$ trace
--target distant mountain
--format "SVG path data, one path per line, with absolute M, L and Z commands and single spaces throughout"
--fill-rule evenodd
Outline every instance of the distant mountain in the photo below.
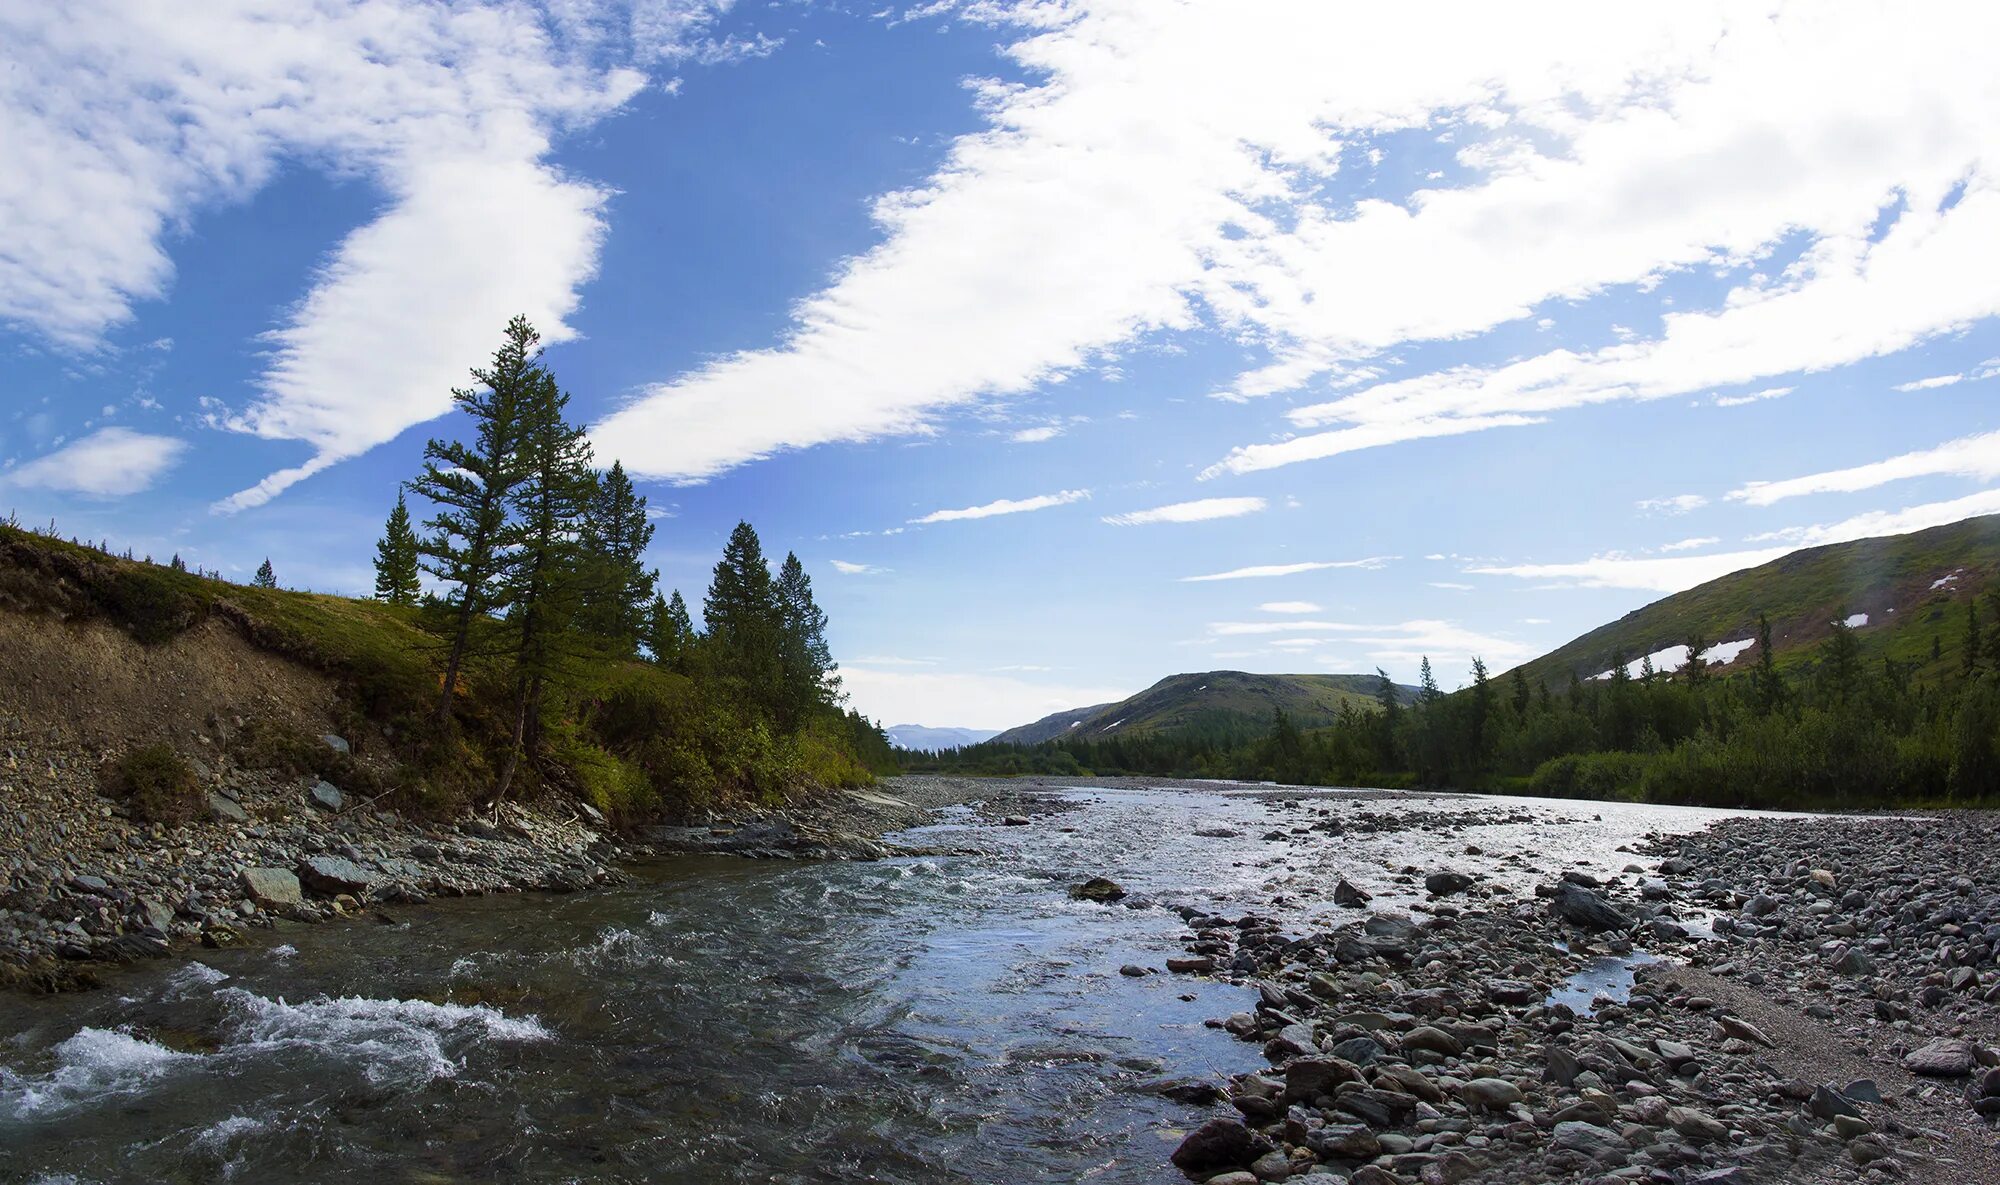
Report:
M 1657 670 L 1673 669 L 1685 662 L 1687 641 L 1692 633 L 1714 645 L 1708 657 L 1720 675 L 1748 669 L 1757 659 L 1754 645 L 1759 613 L 1770 617 L 1776 661 L 1782 666 L 1809 659 L 1812 649 L 1826 640 L 1837 618 L 1855 626 L 1865 654 L 1872 660 L 1887 657 L 1921 672 L 1933 662 L 1958 663 L 1965 624 L 1965 603 L 2000 579 L 2000 516 L 1986 516 L 1900 536 L 1867 539 L 1798 551 L 1762 566 L 1733 573 L 1638 609 L 1526 664 L 1528 678 L 1560 689 L 1573 674 L 1587 680 L 1607 673 L 1620 653 L 1635 670 L 1643 657 L 1652 656 Z M 1941 657 L 1933 661 L 1933 639 L 1938 639 Z
M 1172 675 L 1125 701 L 1064 711 L 999 734 L 995 741 L 1032 745 L 1066 735 L 1101 737 L 1173 730 L 1194 727 L 1265 727 L 1280 707 L 1302 727 L 1326 723 L 1338 713 L 1343 702 L 1372 710 L 1379 679 L 1373 674 L 1253 674 L 1235 670 Z M 1398 685 L 1398 693 L 1405 701 L 1415 698 L 1416 688 Z
M 997 730 L 950 727 L 931 727 L 914 724 L 898 724 L 884 729 L 885 734 L 892 745 L 906 750 L 935 751 L 962 748 L 992 738 Z

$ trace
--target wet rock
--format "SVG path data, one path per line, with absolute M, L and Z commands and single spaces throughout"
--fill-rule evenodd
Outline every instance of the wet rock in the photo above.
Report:
M 1273 1149 L 1272 1143 L 1260 1133 L 1253 1131 L 1238 1119 L 1218 1118 L 1208 1121 L 1186 1136 L 1169 1158 L 1176 1167 L 1192 1175 L 1210 1175 L 1227 1170 L 1245 1168 Z
M 1333 899 L 1336 905 L 1348 908 L 1360 908 L 1372 900 L 1372 896 L 1343 878 L 1336 885 L 1333 891 Z
M 243 870 L 239 877 L 246 896 L 262 908 L 277 909 L 301 905 L 303 900 L 299 878 L 293 873 L 282 868 L 252 867 Z
M 1010 815 L 1002 818 L 1001 825 L 1011 827 L 1030 825 L 1030 819 L 1025 816 L 1015 815 Z
M 1916 1074 L 1937 1077 L 1957 1077 L 1969 1074 L 1977 1063 L 1973 1048 L 1965 1041 L 1947 1038 L 1933 1041 L 1907 1054 L 1902 1062 L 1905 1069 Z
M 1129 963 L 1121 965 L 1119 969 L 1120 975 L 1134 978 L 1143 977 L 1149 974 L 1149 970 L 1143 966 Z
M 1069 892 L 1071 897 L 1075 899 L 1105 903 L 1111 903 L 1123 899 L 1127 894 L 1125 889 L 1116 882 L 1104 877 L 1094 877 L 1070 888 Z
M 1459 893 L 1476 883 L 1474 877 L 1455 871 L 1439 871 L 1427 875 L 1424 882 L 1427 891 L 1434 896 L 1447 896 Z
M 1191 1105 L 1206 1106 L 1221 1102 L 1225 1093 L 1214 1083 L 1206 1080 L 1185 1078 L 1171 1078 L 1155 1080 L 1139 1084 L 1137 1090 Z
M 1165 961 L 1166 969 L 1170 972 L 1180 974 L 1196 974 L 1212 972 L 1216 967 L 1216 960 L 1206 956 L 1195 956 L 1193 957 L 1170 957 Z
M 1551 899 L 1551 907 L 1557 915 L 1570 924 L 1589 931 L 1623 931 L 1631 928 L 1633 922 L 1596 892 L 1566 880 L 1557 887 Z

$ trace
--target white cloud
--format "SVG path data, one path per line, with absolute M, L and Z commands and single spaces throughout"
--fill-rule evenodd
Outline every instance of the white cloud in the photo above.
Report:
M 1271 601 L 1262 603 L 1258 608 L 1264 612 L 1277 613 L 1315 613 L 1320 611 L 1321 607 L 1313 602 L 1303 601 Z
M 1428 582 L 1430 587 L 1451 591 L 1470 591 L 1474 589 L 1474 585 L 1459 582 L 1439 581 Z
M 2000 358 L 1986 360 L 1971 371 L 1934 376 L 1896 385 L 1893 390 L 1904 393 L 1941 388 L 1969 381 L 1979 381 L 2000 376 Z
M 187 446 L 184 441 L 172 437 L 144 434 L 122 427 L 106 427 L 7 471 L 5 484 L 83 494 L 96 497 L 116 497 L 142 492 L 173 467 Z
M 1009 439 L 1015 443 L 1039 443 L 1049 441 L 1062 433 L 1062 427 L 1055 425 L 1044 425 L 1019 430 L 1011 434 Z
M 842 665 L 843 684 L 855 709 L 872 718 L 887 721 L 1002 729 L 1024 724 L 1060 710 L 1120 700 L 1131 694 L 1131 689 L 1045 684 L 999 674 L 935 671 L 885 670 L 854 663 Z
M 1539 417 L 1511 416 L 1471 416 L 1447 418 L 1416 418 L 1398 423 L 1362 424 L 1270 444 L 1238 446 L 1220 461 L 1203 470 L 1199 476 L 1205 480 L 1223 475 L 1255 472 L 1310 460 L 1323 459 L 1344 453 L 1422 439 L 1460 435 L 1501 427 L 1529 426 L 1543 422 Z M 1299 412 L 1291 413 L 1297 420 Z
M 2000 513 L 2000 489 L 1987 490 L 1955 500 L 1920 505 L 1897 511 L 1874 511 L 1836 522 L 1772 532 L 1752 538 L 1751 542 L 1782 540 L 1785 546 L 1671 558 L 1635 558 L 1614 554 L 1571 563 L 1498 565 L 1468 569 L 1472 573 L 1574 583 L 1578 587 L 1628 589 L 1666 593 L 1679 592 L 1727 574 L 1774 560 L 1801 548 L 1918 531 L 1982 515 Z
M 1780 398 L 1792 392 L 1795 388 L 1788 386 L 1769 388 L 1751 393 L 1728 396 L 1716 396 L 1713 401 L 1716 407 L 1735 407 Z
M 1264 510 L 1268 504 L 1263 497 L 1222 497 L 1197 500 L 1167 505 L 1148 510 L 1105 516 L 1102 521 L 1114 525 L 1124 526 L 1163 523 L 1187 523 L 1243 516 Z
M 888 571 L 888 569 L 864 563 L 857 563 L 836 559 L 829 561 L 836 572 L 846 575 L 855 575 L 878 574 Z
M 8 128 L 9 174 L 33 183 L 0 184 L 0 217 L 10 244 L 0 255 L 0 317 L 71 349 L 90 349 L 132 316 L 133 305 L 165 297 L 174 277 L 166 243 L 212 209 L 249 199 L 284 168 L 298 164 L 368 181 L 382 194 L 380 213 L 336 244 L 274 330 L 252 403 L 221 422 L 244 431 L 308 446 L 307 459 L 218 504 L 225 511 L 259 504 L 290 484 L 448 410 L 450 388 L 495 347 L 507 317 L 527 313 L 551 341 L 560 340 L 599 255 L 606 191 L 547 164 L 553 137 L 617 110 L 645 81 L 639 72 L 602 63 L 656 56 L 665 37 L 697 37 L 715 8 L 692 0 L 646 0 L 629 6 L 570 0 L 545 13 L 526 4 L 358 0 L 354 3 L 274 5 L 242 0 L 165 7 L 132 0 L 83 0 L 68 5 L 13 5 L 0 15 L 0 119 Z
M 1249 566 L 1211 574 L 1183 577 L 1180 582 L 1203 582 L 1284 576 L 1319 570 L 1346 569 L 1378 570 L 1386 566 L 1395 557 L 1369 557 L 1359 560 L 1324 562 L 1303 562 L 1299 563 Z
M 1532 20 L 1499 6 L 1410 7 L 1107 0 L 1088 6 L 982 4 L 976 14 L 1027 29 L 1003 48 L 1030 81 L 981 89 L 984 128 L 958 138 L 936 175 L 877 204 L 883 239 L 796 308 L 790 332 L 772 347 L 735 354 L 648 390 L 600 429 L 607 448 L 643 473 L 695 480 L 776 451 L 923 429 L 942 408 L 1034 387 L 1151 331 L 1211 325 L 1270 350 L 1270 360 L 1226 385 L 1237 398 L 1287 390 L 1405 342 L 1466 336 L 1617 285 L 1651 286 L 1672 271 L 1756 259 L 1795 237 L 1811 244 L 1790 303 L 1746 288 L 1716 322 L 1675 322 L 1665 342 L 1631 341 L 1604 355 L 1537 359 L 1540 386 L 1488 415 L 1470 411 L 1482 388 L 1517 386 L 1525 374 L 1457 375 L 1441 390 L 1380 387 L 1322 410 L 1323 420 L 1373 432 L 1231 459 L 1265 464 L 1444 431 L 1443 420 L 1507 426 L 1583 400 L 1681 386 L 1724 386 L 1893 349 L 1991 312 L 1995 214 L 1983 198 L 1995 105 L 1985 53 L 2000 20 L 1990 5 L 1680 6 L 1540 9 Z M 1395 149 L 1394 132 L 1443 126 L 1459 146 L 1449 182 L 1356 203 L 1327 184 L 1348 148 Z M 1912 207 L 1879 244 L 1867 240 L 1879 207 L 1901 192 Z M 1940 216 L 1938 200 L 1970 175 L 1964 200 Z
M 1753 481 L 1729 493 L 1728 498 L 1764 507 L 1789 498 L 1826 493 L 1847 493 L 1875 488 L 1896 481 L 1929 476 L 1959 476 L 1987 482 L 2000 477 L 2000 431 L 1960 438 L 1926 450 L 1915 451 L 1874 463 L 1776 481 Z
M 1640 510 L 1649 513 L 1684 514 L 1708 505 L 1708 498 L 1702 495 L 1691 493 L 1643 500 L 1636 504 Z
M 1692 537 L 1658 546 L 1656 551 L 1669 554 L 1694 550 L 1713 545 L 1721 541 L 1715 537 Z
M 1041 495 L 1023 499 L 1000 499 L 986 504 L 959 509 L 938 510 L 908 522 L 918 525 L 976 519 L 1041 510 L 1087 499 L 1090 495 L 1089 490 L 1067 490 L 1053 494 Z

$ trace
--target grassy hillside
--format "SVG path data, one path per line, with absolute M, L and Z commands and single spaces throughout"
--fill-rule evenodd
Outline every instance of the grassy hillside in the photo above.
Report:
M 1071 710 L 1004 732 L 994 739 L 998 743 L 1033 744 L 1062 737 L 1132 736 L 1199 728 L 1234 727 L 1267 728 L 1278 709 L 1305 727 L 1333 720 L 1345 702 L 1364 709 L 1373 709 L 1378 681 L 1375 675 L 1345 674 L 1255 674 L 1237 671 L 1212 671 L 1169 676 L 1142 692 L 1118 703 Z M 1398 687 L 1405 699 L 1414 698 L 1415 688 Z
M 1778 664 L 1789 669 L 1812 661 L 1813 651 L 1828 639 L 1834 620 L 1867 614 L 1857 634 L 1867 660 L 1891 657 L 1921 678 L 1937 675 L 1953 662 L 1964 633 L 1967 600 L 1980 595 L 2000 576 L 2000 516 L 1986 516 L 1910 534 L 1806 549 L 1761 566 L 1737 572 L 1645 606 L 1576 639 L 1525 666 L 1529 678 L 1560 689 L 1573 674 L 1586 680 L 1608 670 L 1619 653 L 1629 661 L 1685 643 L 1695 633 L 1715 644 L 1755 639 L 1759 613 L 1769 615 Z M 1746 670 L 1756 657 L 1753 646 L 1718 673 Z M 1932 660 L 1934 638 L 1941 657 Z
M 509 735 L 505 672 L 480 637 L 455 693 L 451 726 L 440 732 L 432 722 L 440 687 L 440 644 L 419 626 L 420 610 L 363 599 L 236 585 L 0 524 L 0 610 L 64 619 L 105 621 L 145 644 L 163 643 L 211 620 L 227 621 L 253 647 L 335 678 L 340 702 L 331 707 L 357 737 L 374 736 L 393 751 L 394 767 L 385 784 L 363 787 L 370 793 L 394 789 L 398 806 L 438 811 L 453 810 L 484 792 Z M 852 715 L 817 720 L 796 734 L 781 737 L 739 711 L 698 672 L 684 675 L 641 659 L 578 654 L 546 712 L 547 751 L 529 772 L 529 789 L 573 795 L 611 814 L 635 818 L 784 795 L 794 789 L 868 782 L 870 765 L 886 766 L 889 750 L 872 726 Z

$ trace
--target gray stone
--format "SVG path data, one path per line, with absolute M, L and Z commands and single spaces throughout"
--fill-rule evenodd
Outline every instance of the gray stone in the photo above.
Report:
M 1104 877 L 1094 877 L 1082 883 L 1072 886 L 1068 894 L 1075 899 L 1108 904 L 1123 899 L 1127 894 L 1125 889 L 1116 882 Z
M 1435 896 L 1446 896 L 1461 892 L 1475 883 L 1474 878 L 1466 874 L 1453 871 L 1441 871 L 1428 874 L 1425 879 L 1425 885 L 1428 892 Z
M 1343 878 L 1336 885 L 1333 891 L 1333 900 L 1338 905 L 1349 908 L 1357 908 L 1366 905 L 1373 897 Z
M 1463 1043 L 1450 1033 L 1432 1026 L 1420 1026 L 1403 1035 L 1400 1047 L 1406 1052 L 1414 1050 L 1425 1050 L 1445 1056 L 1456 1056 L 1463 1052 Z
M 1560 918 L 1582 929 L 1592 931 L 1620 931 L 1630 929 L 1633 923 L 1631 919 L 1611 905 L 1600 895 L 1579 885 L 1566 881 L 1558 885 L 1551 901 L 1551 907 Z
M 1821 1085 L 1814 1088 L 1812 1095 L 1807 1104 L 1807 1111 L 1817 1118 L 1830 1121 L 1840 1117 L 1859 1118 L 1860 1112 L 1846 1095 L 1826 1085 Z
M 330 811 L 337 812 L 341 810 L 344 804 L 344 798 L 340 790 L 329 782 L 321 781 L 315 784 L 309 793 L 309 799 L 314 806 Z
M 1271 1142 L 1259 1133 L 1252 1131 L 1239 1120 L 1228 1118 L 1216 1118 L 1208 1121 L 1186 1136 L 1169 1158 L 1176 1167 L 1192 1175 L 1210 1175 L 1227 1170 L 1244 1168 L 1274 1148 Z
M 328 895 L 345 893 L 359 896 L 379 883 L 376 874 L 349 859 L 336 856 L 319 855 L 305 858 L 298 866 L 297 875 L 302 883 L 316 892 Z
M 338 735 L 330 734 L 324 734 L 321 739 L 329 748 L 338 753 L 347 754 L 351 751 L 348 741 Z
M 1977 1063 L 1973 1048 L 1965 1041 L 1953 1039 L 1939 1039 L 1909 1053 L 1903 1060 L 1903 1067 L 1912 1073 L 1937 1077 L 1957 1077 L 1969 1074 Z
M 208 798 L 208 806 L 211 816 L 217 821 L 229 823 L 248 823 L 249 815 L 239 803 L 220 794 L 210 794 Z
M 279 908 L 301 905 L 303 900 L 299 878 L 291 872 L 281 868 L 254 867 L 244 869 L 241 874 L 241 882 L 247 896 L 261 908 Z
M 1522 1101 L 1523 1095 L 1519 1088 L 1505 1079 L 1488 1077 L 1469 1080 L 1462 1089 L 1462 1095 L 1467 1104 L 1483 1110 L 1500 1110 Z
M 1582 1121 L 1565 1121 L 1555 1125 L 1551 1141 L 1554 1147 L 1582 1155 L 1599 1162 L 1623 1161 L 1629 1153 L 1629 1147 L 1619 1135 L 1605 1128 Z

